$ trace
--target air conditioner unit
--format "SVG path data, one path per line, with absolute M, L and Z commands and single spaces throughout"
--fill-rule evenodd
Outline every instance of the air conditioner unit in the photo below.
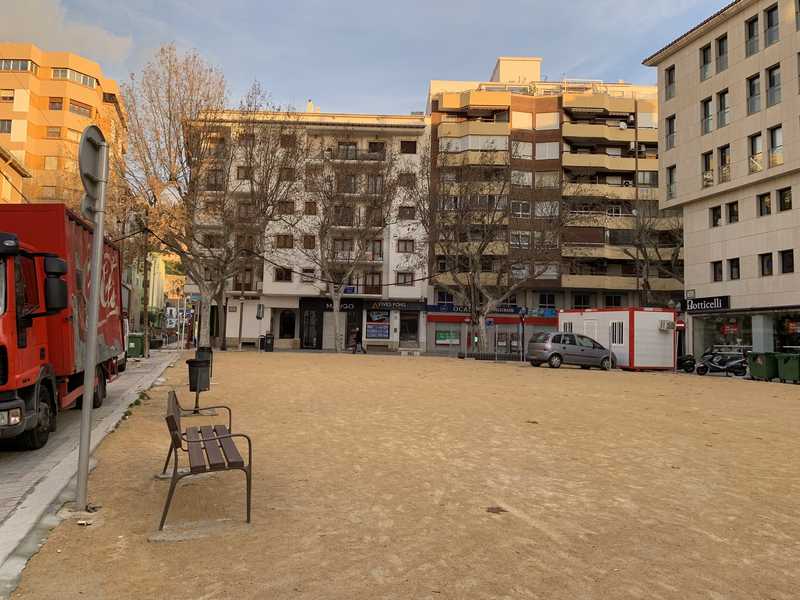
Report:
M 635 141 L 631 141 L 629 144 L 629 150 L 631 151 L 635 151 L 636 149 L 636 143 Z
M 658 326 L 659 331 L 670 331 L 675 329 L 675 322 L 671 320 L 660 320 Z
M 630 187 L 632 184 L 632 182 L 628 180 L 624 180 L 623 182 L 623 186 L 626 187 Z

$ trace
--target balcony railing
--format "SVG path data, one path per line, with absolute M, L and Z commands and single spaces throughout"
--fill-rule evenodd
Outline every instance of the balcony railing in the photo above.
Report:
M 345 284 L 342 286 L 344 295 L 376 295 L 380 296 L 383 292 L 382 285 L 349 284 Z
M 729 163 L 724 165 L 720 166 L 719 173 L 719 183 L 724 183 L 730 181 L 730 167 Z
M 779 85 L 767 89 L 767 107 L 773 106 L 781 102 L 781 86 Z
M 750 156 L 748 161 L 749 167 L 749 173 L 755 173 L 760 172 L 764 169 L 763 158 L 763 153 L 760 152 Z
M 753 37 L 746 39 L 746 55 L 747 57 L 751 56 L 755 54 L 759 51 L 759 40 L 758 36 L 753 36 Z
M 728 67 L 728 54 L 724 54 L 716 57 L 716 72 L 719 73 L 727 69 Z
M 713 186 L 714 182 L 714 170 L 705 170 L 702 174 L 702 187 L 706 188 L 707 187 Z
M 701 119 L 701 130 L 703 135 L 707 134 L 711 132 L 713 128 L 713 119 L 710 115 Z
M 724 109 L 719 110 L 717 115 L 718 119 L 718 128 L 725 127 L 729 123 L 730 111 L 729 107 Z
M 711 77 L 711 63 L 700 64 L 700 80 L 703 81 Z
M 779 25 L 775 25 L 765 29 L 765 47 L 770 46 L 778 41 L 779 41 Z
M 332 160 L 355 161 L 381 161 L 385 160 L 386 155 L 385 151 L 378 151 L 372 152 L 361 149 L 345 147 L 339 148 L 328 148 L 323 151 L 322 158 Z
M 784 164 L 784 158 L 783 149 L 781 146 L 780 148 L 776 148 L 770 151 L 768 159 L 769 163 L 769 167 L 773 167 L 778 166 Z
M 760 94 L 756 94 L 747 98 L 747 110 L 748 114 L 752 114 L 760 111 L 761 106 L 760 99 Z

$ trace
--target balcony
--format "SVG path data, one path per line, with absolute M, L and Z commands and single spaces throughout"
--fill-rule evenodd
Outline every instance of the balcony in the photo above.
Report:
M 772 149 L 769 153 L 768 159 L 769 163 L 769 167 L 774 167 L 779 166 L 784 164 L 784 160 L 783 147 Z
M 636 168 L 636 159 L 633 157 L 611 156 L 603 153 L 564 153 L 562 156 L 562 166 L 570 168 L 579 168 L 601 170 L 618 172 L 623 171 L 628 171 L 633 172 Z M 641 171 L 658 171 L 658 160 L 655 158 L 640 158 L 638 161 L 638 169 Z
M 616 97 L 605 94 L 563 94 L 563 106 L 566 111 L 578 113 L 612 113 L 616 114 L 623 113 L 633 113 L 635 110 L 635 100 L 631 97 Z
M 718 182 L 721 183 L 730 182 L 730 164 L 720 165 L 719 171 L 719 175 Z
M 764 168 L 763 153 L 759 152 L 750 156 L 748 161 L 749 173 L 755 173 L 763 171 Z
M 439 138 L 446 138 L 450 137 L 457 138 L 469 135 L 508 136 L 510 132 L 510 124 L 507 122 L 483 121 L 475 120 L 462 120 L 464 121 L 452 122 L 445 121 L 439 124 L 437 132 Z
M 635 200 L 637 196 L 636 188 L 632 184 L 628 185 L 615 185 L 590 181 L 586 182 L 579 180 L 564 182 L 563 196 L 591 197 L 595 197 L 611 199 L 630 200 Z M 656 188 L 639 186 L 638 193 L 639 200 L 652 200 L 656 199 Z
M 345 284 L 342 286 L 344 295 L 364 295 L 381 296 L 383 293 L 383 287 L 380 285 L 354 284 Z
M 702 187 L 705 188 L 710 187 L 714 185 L 714 170 L 704 170 L 702 173 Z
M 640 279 L 637 287 L 637 276 L 605 275 L 570 275 L 564 274 L 562 278 L 562 288 L 583 289 L 637 290 L 642 288 L 642 280 Z M 659 278 L 650 277 L 649 281 L 650 289 L 654 291 L 683 291 L 683 284 L 675 279 Z
M 482 166 L 507 166 L 509 163 L 509 155 L 508 151 L 502 150 L 468 150 L 459 152 L 446 152 L 440 151 L 437 156 L 437 167 Z
M 577 139 L 601 142 L 605 141 L 618 142 L 633 142 L 638 137 L 639 142 L 657 143 L 658 131 L 654 128 L 639 128 L 638 132 L 633 128 L 608 125 L 603 122 L 599 123 L 576 121 L 574 122 L 564 122 L 562 128 L 562 136 L 566 139 Z
M 508 109 L 511 103 L 511 93 L 502 91 L 469 90 L 464 92 L 443 92 L 439 98 L 439 111 L 443 112 L 454 111 L 463 111 L 471 108 L 486 109 L 498 109 L 496 110 Z
M 348 148 L 326 148 L 320 156 L 321 159 L 340 161 L 371 161 L 375 162 L 384 161 L 386 157 L 385 151 L 371 152 L 361 149 L 346 147 Z

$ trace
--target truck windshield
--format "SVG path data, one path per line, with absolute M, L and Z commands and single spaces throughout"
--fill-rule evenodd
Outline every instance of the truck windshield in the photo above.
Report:
M 5 310 L 6 302 L 6 286 L 5 263 L 5 259 L 0 258 L 0 315 L 4 314 Z

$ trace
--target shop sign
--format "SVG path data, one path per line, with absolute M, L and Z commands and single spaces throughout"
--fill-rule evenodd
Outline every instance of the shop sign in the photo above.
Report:
M 437 330 L 435 333 L 435 345 L 460 345 L 460 332 L 451 330 Z
M 390 312 L 382 310 L 367 310 L 366 338 L 375 339 L 389 339 L 390 335 Z
M 451 313 L 464 313 L 468 314 L 471 312 L 469 306 L 464 305 L 442 304 L 436 305 L 429 305 L 425 308 L 428 312 Z M 515 314 L 519 312 L 519 307 L 515 305 L 500 305 L 493 310 L 492 309 L 492 314 Z
M 691 314 L 696 313 L 714 312 L 730 309 L 730 296 L 713 296 L 715 297 L 693 298 L 687 298 L 686 303 L 687 312 Z
M 425 311 L 427 309 L 427 305 L 423 302 L 403 301 L 386 300 L 384 301 L 376 301 L 365 304 L 368 309 L 377 310 Z
M 357 308 L 355 303 L 346 301 L 341 301 L 339 310 L 342 312 L 351 312 L 356 310 Z M 333 311 L 333 305 L 332 301 L 327 301 L 325 304 L 325 311 L 329 312 Z M 360 311 L 360 304 L 358 308 Z

